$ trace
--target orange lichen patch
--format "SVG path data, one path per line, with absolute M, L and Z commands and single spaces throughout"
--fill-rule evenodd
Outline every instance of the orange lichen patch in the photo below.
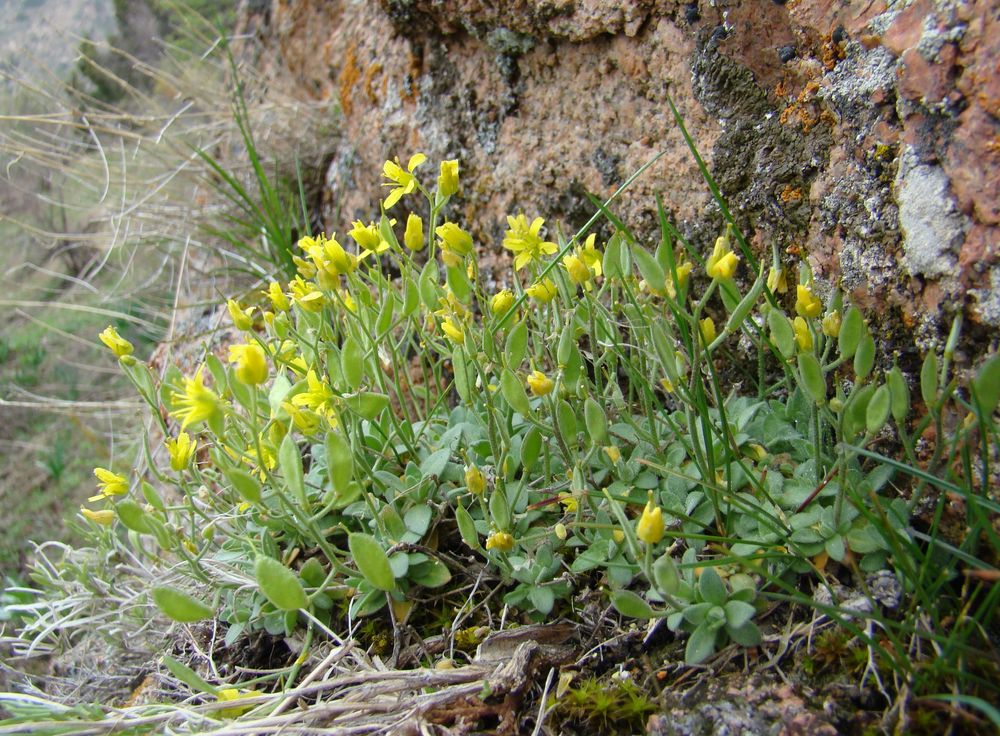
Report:
M 790 91 L 787 87 L 785 80 L 780 80 L 774 88 L 773 92 L 776 97 L 785 97 L 789 95 Z
M 377 103 L 377 97 L 373 85 L 373 81 L 376 75 L 382 71 L 383 67 L 381 63 L 377 62 L 368 67 L 364 75 L 364 79 L 363 84 L 367 98 L 373 104 Z
M 803 196 L 801 189 L 788 184 L 786 184 L 779 196 L 782 201 L 787 204 L 800 202 L 802 200 Z
M 352 43 L 348 48 L 344 58 L 344 64 L 338 77 L 340 102 L 344 115 L 350 115 L 353 105 L 351 97 L 353 90 L 361 75 L 357 65 L 356 50 L 356 46 Z
M 827 71 L 832 71 L 835 67 L 838 61 L 843 60 L 846 56 L 845 45 L 841 42 L 835 42 L 831 37 L 827 37 L 824 41 L 821 52 L 821 60 L 824 67 Z

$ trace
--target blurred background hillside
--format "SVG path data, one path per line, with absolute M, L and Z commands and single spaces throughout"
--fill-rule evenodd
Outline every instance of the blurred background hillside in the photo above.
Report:
M 138 404 L 114 362 L 97 343 L 96 334 L 112 323 L 146 355 L 165 334 L 174 300 L 185 236 L 176 228 L 182 200 L 196 191 L 193 149 L 218 142 L 231 118 L 227 96 L 220 92 L 225 69 L 218 53 L 218 31 L 232 29 L 236 2 L 152 0 L 3 0 L 0 4 L 0 290 L 0 517 L 0 579 L 21 576 L 33 541 L 72 539 L 72 514 L 93 490 L 93 466 L 128 467 L 135 455 Z

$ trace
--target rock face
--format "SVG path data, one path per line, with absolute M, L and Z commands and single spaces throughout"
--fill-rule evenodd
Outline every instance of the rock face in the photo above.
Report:
M 840 286 L 886 328 L 934 341 L 959 309 L 993 335 L 1000 322 L 998 243 L 1000 207 L 1000 17 L 995 0 L 700 0 L 688 3 L 662 0 L 277 0 L 244 7 L 244 27 L 261 41 L 257 65 L 304 98 L 331 100 L 340 110 L 339 132 L 331 144 L 324 215 L 333 230 L 376 213 L 384 158 L 424 151 L 433 159 L 460 158 L 462 167 L 461 215 L 481 242 L 499 249 L 507 213 L 521 206 L 570 232 L 594 212 L 586 192 L 603 198 L 659 151 L 667 152 L 618 202 L 613 210 L 642 238 L 657 237 L 655 193 L 689 242 L 704 254 L 723 223 L 666 104 L 669 93 L 745 233 L 766 259 L 774 242 L 789 265 L 805 254 L 820 280 Z

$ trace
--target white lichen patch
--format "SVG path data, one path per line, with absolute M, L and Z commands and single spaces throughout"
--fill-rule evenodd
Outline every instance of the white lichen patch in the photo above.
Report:
M 956 208 L 949 190 L 949 179 L 941 167 L 920 162 L 914 149 L 908 146 L 901 156 L 894 189 L 899 211 L 899 219 L 906 267 L 911 275 L 939 277 L 953 273 L 956 265 L 956 253 L 963 240 L 967 225 L 966 219 Z

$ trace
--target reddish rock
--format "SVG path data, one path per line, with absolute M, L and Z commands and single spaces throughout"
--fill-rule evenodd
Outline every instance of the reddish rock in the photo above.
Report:
M 1000 25 L 993 0 L 947 4 L 918 0 L 897 11 L 884 0 L 697 1 L 693 8 L 668 0 L 382 0 L 378 3 L 341 0 L 276 0 L 255 19 L 263 47 L 258 58 L 272 80 L 307 98 L 335 101 L 340 110 L 326 177 L 327 228 L 343 230 L 348 220 L 376 213 L 383 159 L 423 150 L 433 158 L 459 157 L 463 187 L 456 211 L 486 247 L 499 249 L 506 214 L 520 206 L 568 234 L 593 212 L 585 193 L 605 197 L 656 153 L 667 152 L 614 206 L 614 211 L 645 241 L 656 237 L 655 193 L 693 247 L 706 252 L 723 224 L 666 105 L 668 91 L 741 226 L 760 250 L 802 248 L 819 276 L 835 281 L 861 304 L 890 306 L 870 315 L 875 322 L 909 314 L 922 325 L 937 317 L 915 319 L 931 307 L 972 307 L 976 301 L 967 289 L 992 282 L 1000 222 Z M 906 269 L 918 244 L 908 243 L 898 224 L 898 158 L 907 146 L 916 162 L 948 182 L 934 189 L 944 198 L 931 211 L 950 213 L 963 237 L 941 246 L 940 262 L 957 263 L 957 273 L 939 268 L 918 277 Z

